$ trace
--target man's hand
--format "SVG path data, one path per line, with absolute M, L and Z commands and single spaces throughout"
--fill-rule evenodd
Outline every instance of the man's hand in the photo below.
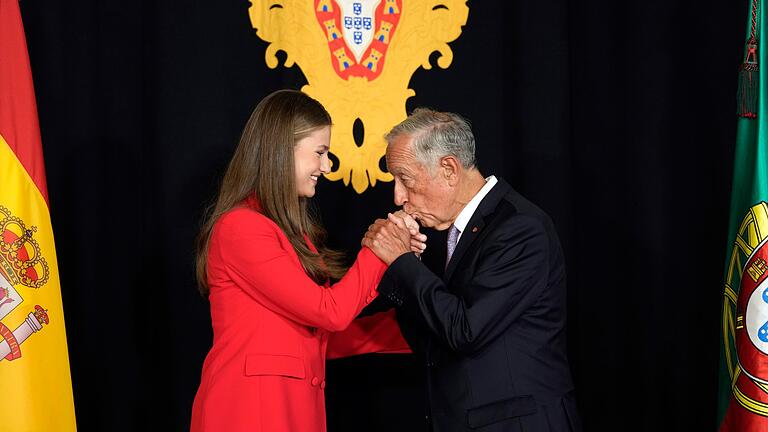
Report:
M 389 214 L 388 220 L 378 219 L 370 226 L 362 241 L 362 245 L 368 247 L 384 262 L 389 265 L 400 256 L 411 251 L 411 231 L 407 228 L 403 219 Z M 399 222 L 399 225 L 391 220 L 392 217 Z
M 402 210 L 398 210 L 398 211 L 390 215 L 395 217 L 389 217 L 387 218 L 400 227 L 402 228 L 401 221 L 411 234 L 411 251 L 415 253 L 418 257 L 426 248 L 426 244 L 427 236 L 419 232 L 420 227 L 417 221 L 411 216 Z

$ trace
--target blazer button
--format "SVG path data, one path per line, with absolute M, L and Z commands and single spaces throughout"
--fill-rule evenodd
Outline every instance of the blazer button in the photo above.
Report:
M 320 384 L 320 388 L 323 389 L 326 387 L 326 382 L 324 379 Z
M 313 386 L 317 386 L 320 381 L 318 377 L 313 377 L 311 381 L 311 385 Z

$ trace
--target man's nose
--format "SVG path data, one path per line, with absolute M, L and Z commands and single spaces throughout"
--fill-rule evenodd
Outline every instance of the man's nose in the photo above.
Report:
M 394 201 L 397 206 L 402 206 L 408 201 L 408 197 L 405 188 L 401 185 L 399 181 L 395 180 L 394 195 Z

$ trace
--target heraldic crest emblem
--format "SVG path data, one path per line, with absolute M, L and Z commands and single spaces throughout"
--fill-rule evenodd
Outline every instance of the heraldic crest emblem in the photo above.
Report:
M 756 414 L 768 417 L 768 204 L 761 202 L 751 207 L 738 229 L 727 267 L 724 294 L 722 327 L 726 361 L 731 377 L 733 400 L 746 409 Z
M 24 301 L 16 288 L 20 286 L 30 289 L 38 289 L 45 285 L 49 277 L 49 268 L 39 245 L 33 236 L 36 231 L 36 227 L 27 227 L 21 219 L 12 215 L 7 208 L 0 206 L 0 320 L 4 318 Z M 12 331 L 0 321 L 0 359 L 14 360 L 21 357 L 21 344 L 34 333 L 41 330 L 49 321 L 47 313 L 43 307 L 36 305 L 23 322 Z
M 330 113 L 334 123 L 331 151 L 339 162 L 326 177 L 335 181 L 342 180 L 359 194 L 380 181 L 391 181 L 393 177 L 379 166 L 387 148 L 383 136 L 389 129 L 406 117 L 405 101 L 416 93 L 408 87 L 412 74 L 420 67 L 431 69 L 430 54 L 438 52 L 437 65 L 442 68 L 449 68 L 454 55 L 448 43 L 458 38 L 468 16 L 467 0 L 420 1 L 398 0 L 253 0 L 248 14 L 257 36 L 269 43 L 265 55 L 267 67 L 278 67 L 277 51 L 286 52 L 285 67 L 299 66 L 308 82 L 301 90 L 320 101 Z M 363 126 L 363 142 L 355 142 L 353 128 L 356 123 Z

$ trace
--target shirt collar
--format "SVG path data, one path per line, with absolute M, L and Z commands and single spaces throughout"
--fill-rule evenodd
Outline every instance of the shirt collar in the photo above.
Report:
M 485 179 L 485 184 L 460 212 L 453 224 L 459 231 L 459 236 L 461 236 L 474 213 L 481 202 L 490 191 L 498 182 L 497 178 L 493 174 Z

